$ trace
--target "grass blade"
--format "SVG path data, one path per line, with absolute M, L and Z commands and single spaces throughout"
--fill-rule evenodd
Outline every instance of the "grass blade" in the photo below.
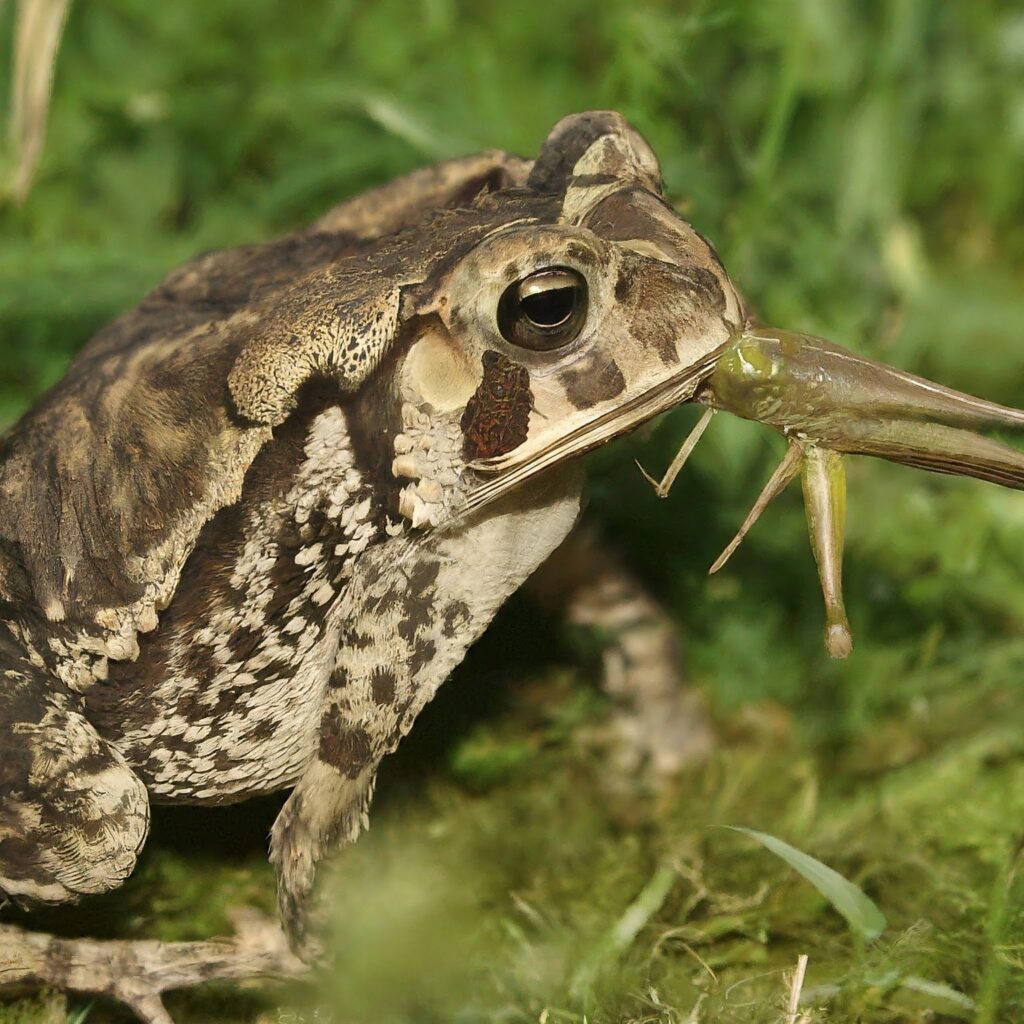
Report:
M 874 941 L 886 928 L 886 919 L 875 903 L 859 888 L 825 864 L 772 835 L 744 827 L 724 826 L 732 831 L 745 835 L 755 840 L 784 861 L 812 884 L 846 920 L 852 930 L 867 941 Z

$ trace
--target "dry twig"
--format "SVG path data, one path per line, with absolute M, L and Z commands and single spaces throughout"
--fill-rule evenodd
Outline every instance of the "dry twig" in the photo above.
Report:
M 161 992 L 211 981 L 261 976 L 294 977 L 305 973 L 307 969 L 290 951 L 279 925 L 252 911 L 240 911 L 233 916 L 237 931 L 236 939 L 168 943 L 152 940 L 117 940 L 63 939 L 0 924 L 0 991 L 17 991 L 44 986 L 116 999 L 130 1007 L 144 1024 L 174 1024 L 161 1001 Z

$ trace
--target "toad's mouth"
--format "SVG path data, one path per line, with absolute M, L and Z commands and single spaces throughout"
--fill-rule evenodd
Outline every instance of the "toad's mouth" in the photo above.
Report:
M 846 499 L 842 455 L 869 455 L 936 472 L 977 478 L 1024 491 L 1024 452 L 983 433 L 988 430 L 1024 431 L 1024 412 L 971 396 L 866 358 L 820 338 L 748 325 L 700 362 L 533 453 L 512 452 L 471 466 L 486 477 L 467 493 L 470 510 L 483 506 L 537 473 L 593 449 L 681 402 L 697 400 L 709 408 L 657 489 L 663 497 L 714 411 L 721 410 L 769 425 L 788 437 L 789 449 L 736 536 L 710 570 L 719 570 L 772 499 L 796 476 L 802 476 L 809 529 L 826 602 L 826 647 L 834 657 L 846 657 L 852 645 L 841 592 L 841 567 Z
M 586 453 L 630 431 L 657 415 L 693 398 L 699 389 L 715 371 L 716 366 L 728 348 L 727 344 L 710 352 L 697 363 L 616 407 L 582 424 L 543 447 L 531 451 L 521 447 L 499 456 L 472 462 L 469 467 L 485 478 L 467 491 L 465 511 L 474 511 L 492 502 L 535 475 Z

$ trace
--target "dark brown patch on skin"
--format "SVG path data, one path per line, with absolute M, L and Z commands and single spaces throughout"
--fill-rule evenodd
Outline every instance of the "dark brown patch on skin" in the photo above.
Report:
M 440 567 L 438 562 L 424 561 L 416 565 L 409 576 L 408 591 L 403 607 L 403 616 L 397 627 L 397 632 L 402 639 L 409 643 L 413 642 L 421 630 L 427 628 L 433 620 L 434 612 L 432 600 Z
M 415 595 L 422 595 L 436 583 L 440 569 L 440 564 L 435 561 L 422 560 L 416 564 L 409 576 L 409 588 L 411 593 Z
M 249 628 L 240 624 L 228 637 L 228 647 L 237 661 L 244 662 L 253 657 L 258 649 L 263 639 L 263 633 Z
M 448 605 L 444 611 L 442 627 L 442 631 L 445 636 L 450 638 L 455 636 L 458 629 L 463 627 L 469 622 L 470 614 L 468 605 L 463 602 L 457 600 Z
M 395 673 L 388 669 L 382 668 L 376 668 L 371 675 L 371 689 L 375 703 L 379 706 L 388 706 L 394 702 L 397 683 L 397 678 Z
M 420 630 L 429 626 L 433 618 L 432 602 L 427 599 L 414 599 L 407 602 L 404 607 L 404 617 L 399 623 L 397 629 L 399 637 L 410 644 L 415 640 Z
M 294 675 L 296 667 L 291 663 L 283 659 L 273 659 L 261 668 L 252 670 L 252 675 L 256 681 L 256 685 L 262 685 Z
M 677 216 L 663 199 L 640 187 L 623 188 L 601 200 L 587 216 L 585 225 L 608 241 L 623 241 L 635 239 L 658 241 L 659 235 L 669 243 L 668 248 L 671 252 L 679 243 L 673 227 L 666 227 L 664 220 L 667 214 L 670 226 L 677 220 Z
M 381 615 L 393 608 L 400 596 L 394 589 L 382 591 L 374 595 L 370 595 L 366 600 L 364 606 L 367 612 L 373 615 Z
M 711 271 L 701 267 L 680 267 L 678 271 L 684 283 L 684 287 L 689 294 L 700 301 L 704 308 L 717 313 L 723 313 L 726 308 L 726 298 L 720 282 L 716 275 Z
M 183 675 L 204 683 L 216 673 L 217 667 L 213 659 L 212 649 L 204 643 L 194 640 L 185 646 L 180 656 L 180 664 Z
M 409 660 L 409 672 L 414 676 L 432 662 L 437 652 L 436 644 L 431 640 L 423 639 L 416 642 Z
M 616 362 L 612 360 L 595 368 L 592 357 L 587 357 L 562 371 L 560 378 L 566 392 L 566 396 L 576 409 L 589 409 L 603 402 L 611 400 L 624 391 L 626 385 L 625 380 Z
M 503 455 L 522 444 L 527 439 L 529 418 L 533 405 L 533 399 L 528 371 L 497 351 L 489 350 L 483 353 L 482 360 L 484 372 L 481 384 L 468 402 L 460 424 L 464 436 L 463 455 L 469 461 Z
M 272 719 L 268 719 L 254 726 L 244 734 L 244 738 L 249 742 L 255 743 L 272 738 L 277 730 L 277 722 Z
M 664 319 L 653 318 L 643 326 L 643 341 L 650 347 L 654 348 L 665 365 L 672 365 L 679 362 L 679 358 L 676 343 L 676 327 Z
M 614 290 L 616 301 L 622 303 L 629 301 L 634 283 L 634 274 L 632 266 L 621 270 L 617 278 Z
M 319 756 L 320 760 L 336 768 L 343 774 L 351 778 L 355 778 L 370 760 L 372 755 L 370 740 L 365 730 L 344 721 L 337 707 L 331 707 L 325 714 L 321 722 Z

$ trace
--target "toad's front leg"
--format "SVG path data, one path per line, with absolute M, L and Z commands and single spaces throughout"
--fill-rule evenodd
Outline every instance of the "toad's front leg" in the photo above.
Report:
M 95 730 L 78 708 L 76 695 L 25 659 L 6 636 L 0 636 L 0 902 L 59 904 L 118 888 L 134 867 L 148 830 L 149 802 L 145 787 L 121 754 Z M 287 949 L 279 927 L 249 916 L 239 920 L 237 940 L 166 943 L 152 940 L 110 941 L 59 938 L 0 923 L 0 995 L 42 987 L 108 997 L 126 1003 L 146 1024 L 170 1024 L 159 994 L 163 991 L 219 979 L 295 974 L 303 967 Z
M 272 831 L 271 859 L 276 868 L 281 919 L 297 951 L 306 959 L 318 959 L 323 924 L 320 900 L 316 899 L 318 864 L 333 849 L 354 840 L 365 825 L 378 764 L 412 727 L 413 722 L 493 618 L 498 608 L 563 540 L 578 518 L 582 480 L 577 473 L 568 473 L 531 484 L 520 495 L 496 504 L 487 515 L 470 519 L 465 525 L 427 538 L 401 536 L 363 553 L 337 610 L 342 625 L 335 667 L 321 713 L 317 752 L 280 813 Z

